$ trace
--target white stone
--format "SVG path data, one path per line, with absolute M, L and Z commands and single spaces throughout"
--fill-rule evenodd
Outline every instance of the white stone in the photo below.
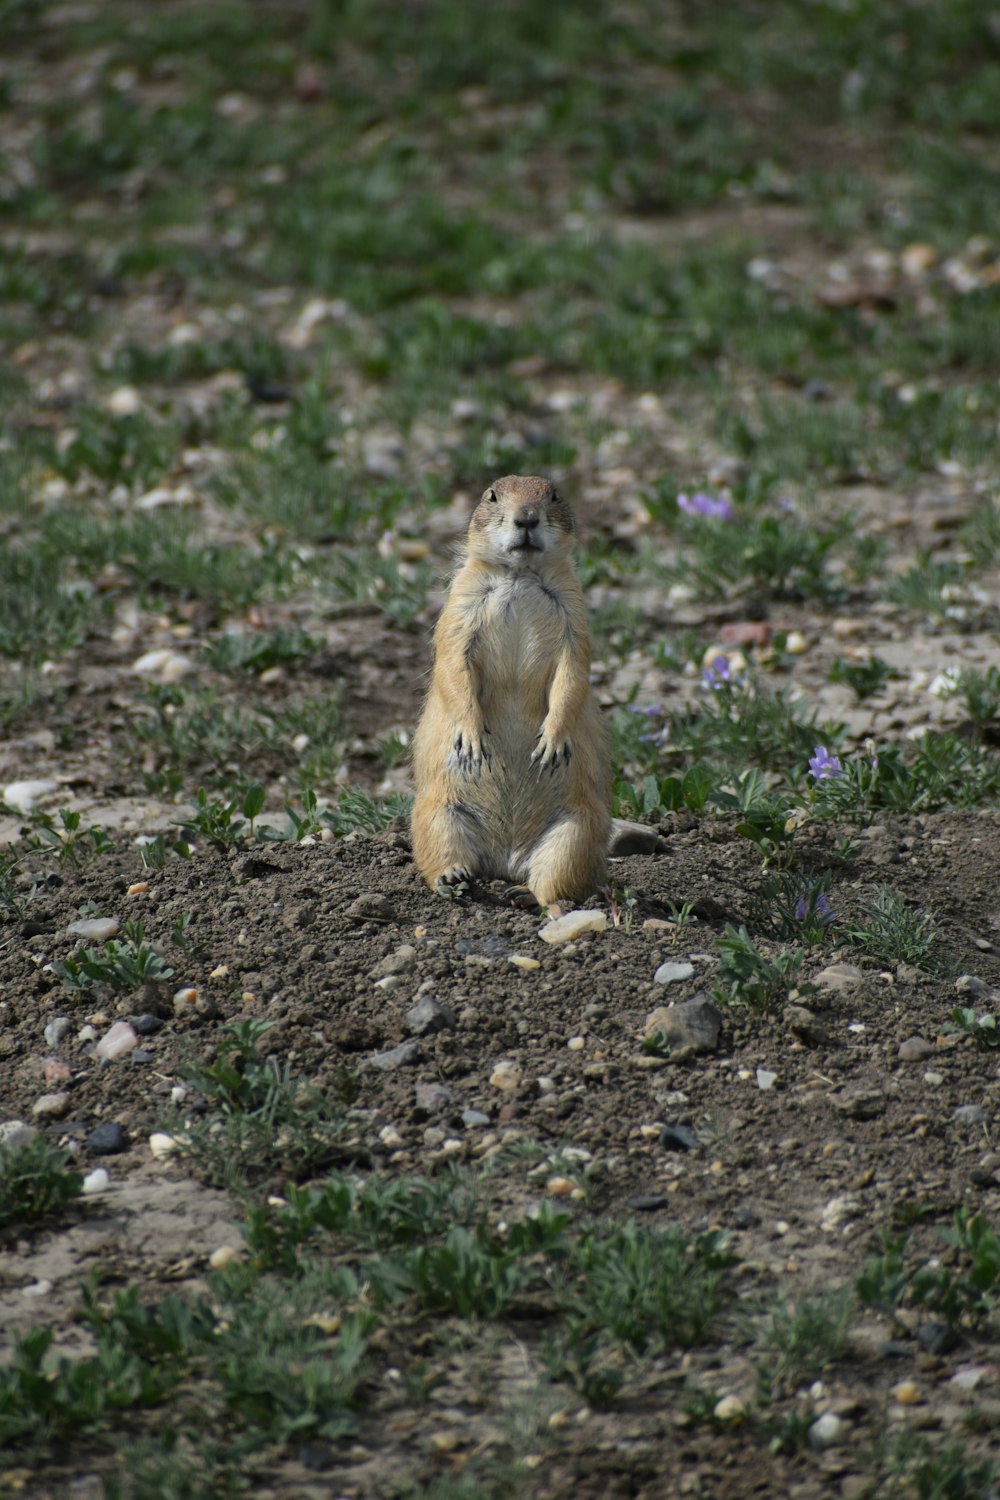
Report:
M 31 811 L 38 801 L 57 790 L 57 784 L 49 780 L 38 779 L 11 782 L 4 787 L 2 796 L 5 803 L 17 811 L 25 814 Z
M 665 962 L 658 967 L 654 975 L 654 983 L 666 985 L 690 978 L 694 973 L 694 966 L 687 962 Z
M 756 1078 L 758 1086 L 763 1092 L 771 1089 L 776 1081 L 777 1075 L 769 1070 L 762 1068 L 758 1068 L 756 1072 Z
M 538 935 L 544 941 L 550 944 L 560 944 L 569 942 L 585 933 L 606 931 L 607 919 L 605 913 L 600 911 L 574 910 L 548 922 L 541 928 Z
M 575 1051 L 582 1051 L 586 1045 L 586 1037 L 578 1035 L 569 1039 L 567 1044 L 568 1050 Z
M 242 1259 L 240 1251 L 235 1247 L 228 1245 L 222 1245 L 212 1252 L 209 1258 L 209 1265 L 212 1270 L 223 1270 L 229 1265 Z
M 164 648 L 146 652 L 133 662 L 131 670 L 137 675 L 146 677 L 162 685 L 168 685 L 178 681 L 192 670 L 193 664 L 191 659 L 170 648 Z
M 66 930 L 68 935 L 102 942 L 115 936 L 120 928 L 119 920 L 112 918 L 92 918 L 79 920 L 69 924 Z
M 138 1036 L 134 1029 L 128 1022 L 118 1021 L 108 1030 L 98 1043 L 95 1049 L 96 1056 L 102 1059 L 113 1060 L 133 1050 L 138 1044 Z
M 179 1148 L 181 1143 L 176 1137 L 162 1132 L 155 1132 L 149 1138 L 149 1144 L 152 1155 L 156 1158 L 164 1158 Z
M 84 1177 L 82 1185 L 82 1193 L 89 1195 L 100 1193 L 106 1190 L 110 1181 L 108 1172 L 103 1168 L 97 1168 Z
M 717 1420 L 730 1422 L 742 1420 L 746 1413 L 746 1405 L 737 1395 L 729 1394 L 719 1400 L 713 1410 L 713 1415 Z
M 497 1064 L 489 1079 L 490 1084 L 501 1091 L 510 1092 L 517 1088 L 521 1080 L 521 1073 L 516 1064 L 508 1060 L 503 1060 Z
M 116 416 L 128 416 L 137 414 L 141 408 L 141 399 L 135 388 L 127 385 L 116 388 L 107 398 L 106 405 L 109 412 Z
M 835 1445 L 843 1439 L 847 1431 L 847 1425 L 842 1418 L 831 1412 L 826 1412 L 812 1423 L 808 1431 L 808 1438 L 811 1446 L 818 1449 L 824 1449 Z

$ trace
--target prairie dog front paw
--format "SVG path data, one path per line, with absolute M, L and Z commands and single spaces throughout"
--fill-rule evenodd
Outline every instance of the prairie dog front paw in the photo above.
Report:
M 485 736 L 490 732 L 484 727 L 480 730 L 458 727 L 455 732 L 450 760 L 462 774 L 478 778 L 481 773 L 483 765 L 490 768 L 490 753 L 485 743 Z
M 572 745 L 569 737 L 558 732 L 550 730 L 543 724 L 530 759 L 530 764 L 538 766 L 540 772 L 548 771 L 553 772 L 561 766 L 568 766 L 572 753 Z

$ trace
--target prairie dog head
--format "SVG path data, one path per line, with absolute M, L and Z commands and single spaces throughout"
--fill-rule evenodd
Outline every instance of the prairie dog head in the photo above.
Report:
M 540 477 L 506 476 L 494 481 L 488 486 L 471 516 L 468 538 L 470 556 L 491 564 L 512 568 L 534 568 L 569 554 L 575 527 L 572 510 L 550 481 Z

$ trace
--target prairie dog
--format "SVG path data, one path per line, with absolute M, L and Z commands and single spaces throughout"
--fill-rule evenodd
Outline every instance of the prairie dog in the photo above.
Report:
M 607 731 L 589 684 L 590 644 L 582 589 L 572 563 L 574 519 L 568 502 L 542 477 L 505 476 L 491 483 L 471 516 L 464 559 L 435 628 L 435 668 L 412 748 L 416 795 L 412 815 L 413 853 L 427 884 L 439 891 L 476 877 L 510 879 L 543 904 L 586 899 L 605 881 L 610 833 L 611 766 Z

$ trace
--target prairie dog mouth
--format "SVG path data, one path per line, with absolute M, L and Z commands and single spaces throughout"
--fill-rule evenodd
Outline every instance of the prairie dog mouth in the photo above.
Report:
M 520 539 L 511 543 L 507 551 L 514 552 L 536 551 L 541 552 L 545 550 L 544 545 L 529 532 L 524 534 Z

